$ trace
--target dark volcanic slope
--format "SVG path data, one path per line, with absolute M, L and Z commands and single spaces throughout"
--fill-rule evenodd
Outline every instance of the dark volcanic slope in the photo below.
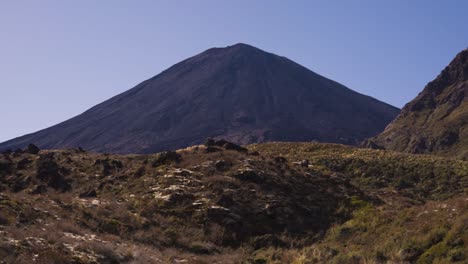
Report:
M 439 75 L 436 79 L 429 83 L 419 95 L 405 106 L 399 115 L 382 133 L 372 140 L 378 145 L 382 146 L 388 149 L 416 153 L 425 153 L 432 152 L 449 155 L 455 155 L 462 158 L 468 158 L 468 101 L 465 96 L 468 92 L 468 48 L 457 55 L 454 59 Z
M 23 147 L 31 141 L 43 148 L 81 147 L 93 151 L 121 153 L 140 153 L 179 148 L 199 143 L 208 137 L 222 137 L 241 144 L 269 141 L 308 141 L 315 140 L 329 142 L 353 143 L 379 133 L 398 113 L 398 109 L 367 96 L 355 92 L 335 82 L 325 78 L 287 59 L 244 44 L 238 44 L 224 48 L 213 48 L 179 63 L 158 75 L 117 96 L 94 107 L 80 115 L 53 127 L 0 144 L 0 149 Z

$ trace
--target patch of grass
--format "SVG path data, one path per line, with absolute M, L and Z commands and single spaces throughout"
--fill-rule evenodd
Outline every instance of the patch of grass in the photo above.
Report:
M 282 156 L 292 161 L 297 161 L 305 159 L 309 159 L 311 168 L 325 174 L 341 173 L 350 178 L 352 183 L 366 190 L 374 190 L 387 187 L 396 188 L 408 196 L 423 200 L 427 198 L 441 200 L 449 198 L 454 195 L 466 192 L 468 185 L 468 162 L 459 160 L 426 155 L 414 155 L 388 151 L 356 148 L 337 144 L 303 143 L 286 143 L 276 142 L 270 143 L 249 145 L 249 149 L 270 156 Z

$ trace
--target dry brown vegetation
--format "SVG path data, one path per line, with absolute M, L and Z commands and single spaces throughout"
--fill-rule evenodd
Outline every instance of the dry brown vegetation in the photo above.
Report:
M 90 153 L 79 150 L 44 151 L 34 154 L 19 152 L 0 155 L 0 260 L 6 263 L 369 263 L 442 263 L 467 261 L 468 225 L 468 162 L 434 157 L 348 147 L 330 144 L 300 143 L 270 143 L 248 146 L 248 152 L 238 148 L 228 150 L 221 146 L 198 146 L 178 151 L 148 155 L 128 155 L 124 156 Z

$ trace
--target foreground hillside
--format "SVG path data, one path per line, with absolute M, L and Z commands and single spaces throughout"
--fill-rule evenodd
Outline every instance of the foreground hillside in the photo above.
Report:
M 222 141 L 210 141 L 206 144 L 177 151 L 148 155 L 111 155 L 90 153 L 79 149 L 40 152 L 32 146 L 26 151 L 0 154 L 0 262 L 9 263 L 373 263 L 395 262 L 400 263 L 465 263 L 468 258 L 468 162 L 421 155 L 402 154 L 394 152 L 347 147 L 342 145 L 307 143 L 275 143 L 251 145 L 246 148 Z

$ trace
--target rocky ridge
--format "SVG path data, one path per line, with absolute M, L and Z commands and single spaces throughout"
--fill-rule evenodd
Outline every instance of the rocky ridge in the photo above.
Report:
M 370 147 L 381 147 L 392 150 L 414 153 L 433 153 L 466 159 L 468 158 L 468 101 L 466 96 L 468 93 L 468 49 L 465 49 L 456 56 L 452 61 L 433 81 L 429 82 L 421 93 L 404 107 L 401 112 L 395 120 L 391 122 L 383 132 L 366 143 Z

